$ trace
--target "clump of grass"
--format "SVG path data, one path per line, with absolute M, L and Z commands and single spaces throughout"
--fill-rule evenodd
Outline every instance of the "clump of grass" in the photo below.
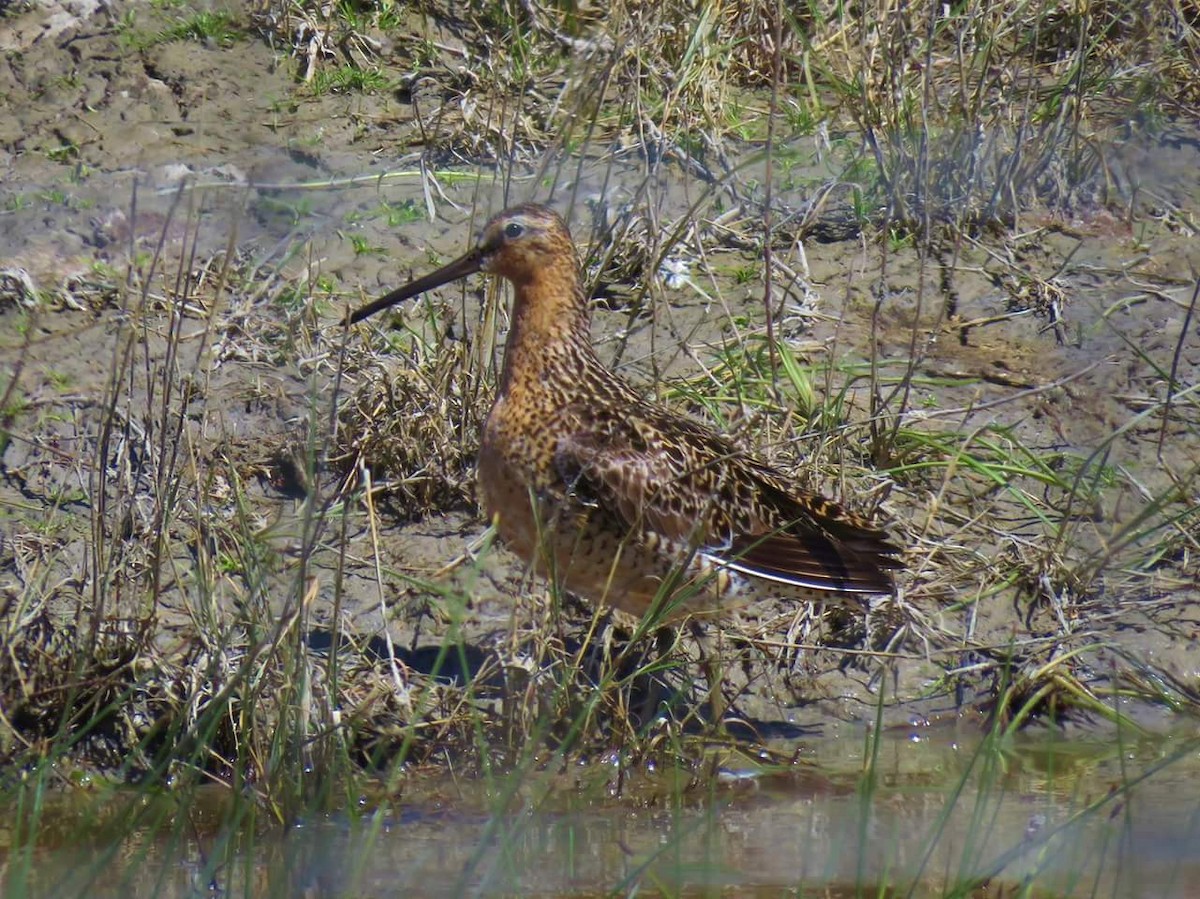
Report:
M 345 371 L 353 386 L 339 412 L 339 448 L 331 460 L 354 483 L 363 469 L 377 472 L 376 482 L 403 519 L 420 517 L 431 512 L 473 507 L 474 500 L 474 466 L 487 399 L 474 379 L 468 361 L 469 344 L 450 337 L 450 315 L 447 307 L 426 303 L 414 317 L 402 311 L 389 319 L 402 322 L 399 331 L 389 332 L 388 353 L 380 354 L 356 341 L 349 347 Z
M 197 42 L 219 49 L 228 49 L 246 36 L 246 30 L 233 12 L 227 9 L 189 9 L 184 13 L 182 5 L 177 4 L 170 10 L 160 5 L 151 7 L 152 22 L 161 22 L 168 11 L 174 14 L 166 17 L 168 25 L 156 29 L 153 24 L 141 25 L 138 10 L 131 8 L 124 13 L 117 24 L 120 42 L 129 49 L 143 51 L 160 44 L 181 41 Z
M 164 30 L 159 36 L 159 41 L 189 40 L 225 48 L 230 47 L 243 36 L 243 30 L 238 26 L 233 13 L 227 10 L 215 9 L 213 10 L 199 10 Z
M 829 11 L 816 15 L 813 30 L 805 32 L 805 59 L 819 82 L 833 86 L 840 108 L 862 135 L 875 172 L 867 190 L 891 223 L 927 236 L 933 223 L 948 222 L 959 229 L 994 222 L 1009 222 L 1038 202 L 1062 209 L 1109 201 L 1096 177 L 1103 166 L 1096 137 L 1119 122 L 1113 114 L 1121 102 L 1132 107 L 1157 79 L 1179 80 L 1179 63 L 1196 64 L 1196 31 L 1170 3 L 1145 6 L 1117 2 L 1098 9 L 998 5 L 962 7 L 949 14 L 935 4 L 886 4 L 868 20 Z M 1168 45 L 1174 49 L 1164 55 L 1150 48 Z
M 9 765 L 43 767 L 47 772 L 63 761 L 91 763 L 120 777 L 160 784 L 170 775 L 193 780 L 259 778 L 279 767 L 271 757 L 289 753 L 298 765 L 306 753 L 323 754 L 339 742 L 341 731 L 328 730 L 329 740 L 314 742 L 303 736 L 318 718 L 329 728 L 342 688 L 315 675 L 300 637 L 309 580 L 294 580 L 281 609 L 271 604 L 268 585 L 287 583 L 286 564 L 246 499 L 241 472 L 218 452 L 204 463 L 187 425 L 202 403 L 200 371 L 212 330 L 203 328 L 185 343 L 182 326 L 202 285 L 219 299 L 230 269 L 218 265 L 212 282 L 187 276 L 189 259 L 185 251 L 170 308 L 161 314 L 153 299 L 159 256 L 149 266 L 141 292 L 118 291 L 123 313 L 111 336 L 111 366 L 102 397 L 87 403 L 74 391 L 52 400 L 62 408 L 39 419 L 14 405 L 6 428 L 37 463 L 9 473 L 25 480 L 33 495 L 62 478 L 79 488 L 11 520 L 5 601 L 0 606 L 0 640 L 5 669 L 0 698 L 7 712 L 0 749 Z M 77 422 L 69 440 L 81 460 L 77 471 L 48 448 L 61 439 L 54 432 L 60 421 Z M 282 780 L 264 787 L 274 803 L 286 796 Z M 304 704 L 313 713 L 297 716 L 301 692 L 318 697 Z M 53 477 L 29 479 L 44 468 Z
M 391 86 L 391 82 L 382 72 L 365 69 L 353 66 L 345 66 L 338 68 L 320 70 L 309 83 L 313 92 L 318 95 L 331 92 L 352 92 L 369 93 L 387 91 Z
M 1113 3 L 1100 10 L 1006 4 L 948 8 L 938 4 L 886 3 L 867 12 L 831 3 L 811 4 L 798 12 L 767 3 L 708 6 L 700 16 L 684 1 L 647 6 L 620 2 L 598 15 L 591 11 L 479 0 L 454 11 L 434 2 L 421 10 L 426 18 L 455 23 L 463 45 L 433 47 L 385 4 L 363 9 L 279 2 L 263 20 L 282 43 L 299 34 L 294 20 L 310 21 L 305 82 L 326 65 L 387 72 L 371 34 L 387 33 L 409 49 L 415 67 L 443 86 L 434 127 L 416 129 L 425 154 L 450 147 L 478 159 L 538 160 L 547 149 L 613 139 L 655 164 L 677 164 L 737 202 L 780 204 L 761 181 L 745 177 L 729 140 L 770 141 L 772 167 L 783 164 L 778 150 L 800 131 L 838 132 L 852 126 L 861 139 L 839 137 L 830 143 L 837 184 L 854 186 L 851 201 L 827 204 L 814 229 L 833 221 L 833 234 L 861 227 L 919 235 L 924 242 L 943 232 L 1011 224 L 1029 213 L 1049 215 L 1111 203 L 1102 152 L 1105 135 L 1134 115 L 1144 122 L 1161 120 L 1181 97 L 1195 91 L 1200 45 L 1195 23 L 1174 3 Z M 476 75 L 465 83 L 461 76 L 464 60 Z M 800 211 L 784 202 L 780 219 Z
M 272 43 L 292 48 L 293 53 L 305 61 L 297 76 L 304 84 L 313 84 L 316 93 L 339 89 L 363 91 L 383 90 L 389 83 L 375 65 L 383 46 L 378 36 L 385 31 L 400 31 L 407 24 L 400 5 L 390 2 L 363 4 L 348 2 L 321 4 L 283 0 L 262 5 L 251 18 L 255 25 Z

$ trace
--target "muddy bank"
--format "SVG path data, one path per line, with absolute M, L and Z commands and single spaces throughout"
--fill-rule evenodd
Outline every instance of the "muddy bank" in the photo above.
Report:
M 34 610 L 41 632 L 11 617 L 12 658 L 41 651 L 23 639 L 68 623 L 117 651 L 125 690 L 144 676 L 126 653 L 128 634 L 143 635 L 134 656 L 186 686 L 186 672 L 213 663 L 207 634 L 236 632 L 248 645 L 281 622 L 305 634 L 320 669 L 328 646 L 344 647 L 346 666 L 383 691 L 388 725 L 403 722 L 413 678 L 445 671 L 447 645 L 510 689 L 545 661 L 571 657 L 587 633 L 628 633 L 534 579 L 500 546 L 443 572 L 485 532 L 473 501 L 472 448 L 494 386 L 506 310 L 481 282 L 454 289 L 389 321 L 347 334 L 338 326 L 344 311 L 461 251 L 482 219 L 509 200 L 546 199 L 548 176 L 532 163 L 495 176 L 492 160 L 436 157 L 437 180 L 419 138 L 432 123 L 410 88 L 320 95 L 297 78 L 297 63 L 247 30 L 235 40 L 152 40 L 178 20 L 174 12 L 133 2 L 110 8 L 29 4 L 0 18 L 7 116 L 0 123 L 0 298 L 8 437 L 0 457 L 0 565 L 9 614 Z M 593 330 L 601 354 L 648 394 L 715 423 L 811 488 L 872 507 L 876 490 L 895 538 L 909 548 L 897 598 L 870 608 L 798 609 L 767 599 L 719 628 L 732 706 L 760 732 L 818 733 L 832 721 L 872 722 L 882 695 L 888 723 L 991 714 L 1030 697 L 1030 716 L 1062 717 L 1038 692 L 1048 684 L 1070 695 L 1071 725 L 1102 725 L 1106 705 L 1157 728 L 1190 703 L 1196 678 L 1195 474 L 1200 455 L 1193 391 L 1199 360 L 1192 309 L 1199 132 L 1182 120 L 1107 147 L 1114 183 L 1108 206 L 1030 214 L 1005 233 L 943 239 L 935 252 L 904 241 L 794 242 L 777 247 L 775 328 L 811 381 L 815 402 L 786 378 L 770 390 L 754 386 L 771 371 L 763 347 L 762 253 L 738 238 L 758 219 L 751 208 L 716 222 L 732 195 L 675 158 L 657 161 L 601 143 L 549 168 L 599 294 Z M 341 490 L 352 436 L 331 423 L 355 402 L 407 445 L 373 473 L 379 494 Z M 793 179 L 774 195 L 783 208 L 803 208 L 826 169 L 818 143 L 796 143 Z M 665 690 L 700 692 L 696 647 L 686 644 Z M 373 705 L 359 745 L 367 755 L 389 739 Z M 116 750 L 148 730 L 137 709 L 126 732 L 102 736 Z M 613 222 L 634 222 L 623 243 L 611 243 Z

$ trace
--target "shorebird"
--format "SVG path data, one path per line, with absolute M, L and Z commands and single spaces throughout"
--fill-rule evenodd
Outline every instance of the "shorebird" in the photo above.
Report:
M 598 359 L 591 342 L 588 307 L 575 248 L 564 220 L 547 206 L 530 204 L 506 210 L 488 221 L 475 247 L 454 261 L 351 313 L 350 324 L 445 283 L 482 271 L 510 281 L 514 296 L 499 389 L 482 431 L 477 474 L 483 510 L 509 548 L 568 592 L 640 617 L 655 608 L 659 623 L 719 612 L 766 592 L 808 600 L 838 594 L 890 594 L 899 550 L 881 529 L 820 495 L 795 489 L 784 475 L 708 427 L 646 400 Z

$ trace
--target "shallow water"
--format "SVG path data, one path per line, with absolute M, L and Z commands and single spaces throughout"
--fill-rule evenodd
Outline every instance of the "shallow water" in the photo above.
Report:
M 616 765 L 598 763 L 553 776 L 537 772 L 472 783 L 407 783 L 389 809 L 357 817 L 343 813 L 257 830 L 246 822 L 246 806 L 213 789 L 192 801 L 185 813 L 163 819 L 158 837 L 145 825 L 115 837 L 79 829 L 89 818 L 73 802 L 71 815 L 46 815 L 43 844 L 23 866 L 17 854 L 8 859 L 5 896 L 247 895 L 260 896 L 542 895 L 647 892 L 772 895 L 783 889 L 841 896 L 890 890 L 937 897 L 955 888 L 976 896 L 1025 885 L 1036 895 L 1187 896 L 1200 879 L 1200 793 L 1195 789 L 1200 743 L 1182 738 L 1137 742 L 1043 734 L 998 746 L 937 734 L 895 732 L 874 743 L 852 737 L 801 747 L 798 763 L 757 770 L 751 760 L 730 761 L 709 773 L 627 771 L 619 788 Z
M 616 766 L 597 763 L 552 777 L 536 773 L 484 782 L 405 781 L 384 813 L 309 816 L 278 827 L 219 790 L 145 800 L 129 792 L 54 797 L 43 814 L 12 808 L 0 824 L 0 893 L 6 896 L 361 896 L 628 892 L 876 894 L 882 886 L 934 897 L 989 877 L 997 892 L 1029 882 L 1040 895 L 1186 896 L 1198 879 L 1197 746 L 1179 739 L 1123 744 L 1108 736 L 1029 736 L 995 750 L 951 732 L 894 732 L 872 745 L 859 732 L 802 745 L 801 763 L 767 772 L 731 761 L 718 776 L 632 771 L 618 790 Z M 428 212 L 415 169 L 361 139 L 362 109 L 393 122 L 395 99 L 354 97 L 351 116 L 333 99 L 303 98 L 304 113 L 279 124 L 274 98 L 291 96 L 292 75 L 262 43 L 241 43 L 218 62 L 215 48 L 181 44 L 131 55 L 102 24 L 84 24 L 80 39 L 45 36 L 20 48 L 28 83 L 7 91 L 6 106 L 21 138 L 5 161 L 0 238 L 6 269 L 22 268 L 44 293 L 102 263 L 123 273 L 126 251 L 151 252 L 161 236 L 178 252 L 193 231 L 201 259 L 223 249 L 233 233 L 254 264 L 300 284 L 319 272 L 338 286 L 323 319 L 332 334 L 351 285 L 370 293 L 393 288 L 430 254 L 456 255 L 470 237 L 475 184 L 446 188 L 461 208 L 438 202 L 439 222 L 390 222 L 389 212 Z M 919 327 L 942 336 L 925 347 L 921 372 L 957 386 L 921 386 L 919 414 L 960 409 L 964 431 L 999 419 L 1030 447 L 1112 448 L 1109 463 L 1135 471 L 1139 496 L 1176 488 L 1198 463 L 1189 423 L 1172 417 L 1173 438 L 1138 421 L 1170 372 L 1180 384 L 1195 384 L 1194 356 L 1182 340 L 1196 244 L 1186 229 L 1196 206 L 1196 131 L 1189 119 L 1178 137 L 1113 147 L 1118 178 L 1154 201 L 1132 235 L 1092 209 L 1021 251 L 1020 268 L 1069 285 L 1072 345 L 1060 348 L 1027 317 L 998 324 L 1008 304 L 978 256 L 966 256 L 953 284 L 966 320 L 998 320 L 962 345 L 932 313 L 916 314 L 926 269 L 900 250 L 886 269 L 889 294 L 877 321 L 861 313 L 875 302 L 871 260 L 855 240 L 782 257 L 811 281 L 827 326 L 813 333 L 849 356 L 907 362 Z M 94 453 L 76 411 L 107 391 L 114 309 L 78 310 L 56 301 L 36 321 L 48 333 L 24 375 L 32 417 L 15 423 L 26 439 L 8 441 L 3 467 L 22 476 L 2 484 L 7 545 L 44 546 L 45 522 L 17 515 L 39 494 L 56 529 L 61 497 L 77 484 L 77 459 Z M 220 305 L 214 332 L 230 335 L 203 365 L 205 430 L 220 435 L 200 455 L 237 460 L 243 472 L 258 468 L 310 407 L 306 352 L 261 355 L 266 339 L 239 341 L 236 335 L 277 327 L 283 314 L 255 294 Z M 1133 657 L 1135 673 L 1162 669 L 1185 685 L 1196 681 L 1194 578 L 1181 566 L 1176 584 L 1116 577 L 1092 607 L 1075 608 L 1073 641 L 1096 679 Z M 750 261 L 742 255 L 693 267 L 695 283 L 671 292 L 640 324 L 619 307 L 596 310 L 606 360 L 619 328 L 636 330 L 624 358 L 634 377 L 672 371 L 680 346 L 723 347 L 725 310 L 709 300 L 707 275 L 728 277 Z M 1016 630 L 1007 595 L 973 605 L 960 621 L 944 611 L 937 571 L 924 573 L 909 598 L 947 630 L 934 649 L 1010 642 Z M 345 583 L 344 605 L 371 634 L 390 626 L 397 646 L 416 642 L 403 616 L 370 618 L 380 606 L 375 552 L 363 538 L 349 553 L 368 575 L 324 580 L 326 607 Z M 563 164 L 558 200 L 600 192 L 613 218 L 643 187 L 641 161 L 618 163 L 604 150 L 593 168 Z M 449 560 L 445 529 L 427 540 L 397 528 L 382 537 L 394 561 L 435 571 Z M 667 222 L 694 209 L 698 193 L 714 187 L 656 172 L 647 206 Z M 1115 494 L 1083 529 L 1082 543 L 1110 541 L 1143 507 L 1129 490 Z M 924 697 L 947 670 L 927 664 L 928 647 L 917 646 L 896 679 L 902 697 Z M 825 164 L 792 169 L 796 194 L 779 178 L 775 199 L 798 210 L 834 170 Z M 511 615 L 512 595 L 477 599 L 472 648 Z M 760 290 L 737 284 L 718 293 L 735 314 L 761 306 Z M 963 531 L 949 518 L 945 539 L 990 554 L 994 533 Z M 67 553 L 51 580 L 76 585 L 81 562 Z M 258 513 L 273 520 L 294 500 L 256 495 Z M 899 508 L 924 521 L 928 500 L 914 489 Z M 9 360 L 18 358 L 18 307 L 9 300 Z M 184 194 L 172 215 L 182 177 L 227 185 Z M 85 154 L 66 165 L 36 147 L 63 149 L 68 140 Z M 485 172 L 479 207 L 493 210 L 500 189 Z M 1044 533 L 1019 521 L 1014 525 L 1018 549 Z M 845 695 L 841 680 L 815 685 L 811 695 Z M 289 400 L 247 404 L 248 384 L 266 394 Z M 531 198 L 543 184 L 516 180 L 515 197 Z M 581 200 L 575 220 L 581 245 L 589 238 Z M 985 517 L 967 483 L 967 517 Z M 1163 210 L 1178 208 L 1179 224 L 1158 225 Z M 475 328 L 475 308 L 463 305 L 462 328 Z M 95 521 L 81 514 L 78 523 L 89 540 Z M 145 352 L 163 366 L 161 345 Z M 137 805 L 135 820 L 115 811 Z M 675 252 L 696 253 L 688 239 Z

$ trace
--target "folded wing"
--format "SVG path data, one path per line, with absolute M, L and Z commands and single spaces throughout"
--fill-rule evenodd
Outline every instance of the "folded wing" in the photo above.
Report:
M 554 459 L 566 493 L 604 513 L 617 516 L 627 529 L 687 543 L 722 567 L 775 582 L 826 591 L 884 595 L 893 591 L 890 571 L 900 567 L 899 551 L 882 530 L 815 494 L 793 490 L 767 466 L 739 452 L 730 442 L 698 424 L 673 417 L 662 425 L 655 420 L 659 410 L 646 406 L 624 423 L 607 422 L 593 430 L 577 431 L 559 441 Z

